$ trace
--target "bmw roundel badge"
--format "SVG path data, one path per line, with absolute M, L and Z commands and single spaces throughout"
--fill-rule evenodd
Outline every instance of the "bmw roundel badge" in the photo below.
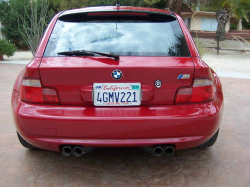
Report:
M 112 78 L 116 80 L 120 80 L 121 79 L 123 75 L 122 71 L 118 70 L 114 70 L 112 73 Z

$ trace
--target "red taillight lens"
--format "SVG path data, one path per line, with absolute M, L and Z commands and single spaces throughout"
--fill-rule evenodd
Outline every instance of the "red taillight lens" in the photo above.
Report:
M 180 88 L 178 91 L 176 95 L 175 103 L 178 104 L 195 103 L 208 102 L 213 100 L 215 96 L 215 92 L 214 87 L 212 80 L 208 79 L 195 79 L 194 82 L 193 87 L 184 88 Z
M 41 84 L 40 80 L 30 79 L 23 79 L 21 88 L 20 99 L 25 102 L 36 103 L 44 103 L 43 97 Z
M 34 79 L 23 79 L 21 89 L 20 99 L 25 102 L 34 103 L 44 103 L 55 104 L 59 104 L 59 98 L 57 93 L 55 89 L 53 88 L 43 88 L 41 85 L 41 84 L 40 80 Z

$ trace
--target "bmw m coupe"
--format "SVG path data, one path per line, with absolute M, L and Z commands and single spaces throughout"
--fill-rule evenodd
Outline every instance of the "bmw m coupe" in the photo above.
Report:
M 216 141 L 223 112 L 223 95 L 221 82 L 216 74 L 201 58 L 193 40 L 184 22 L 180 16 L 171 11 L 148 8 L 108 6 L 110 7 L 93 7 L 64 11 L 59 13 L 53 18 L 45 32 L 34 58 L 18 76 L 14 85 L 12 96 L 12 110 L 19 140 L 24 147 L 32 149 L 37 148 L 60 152 L 65 156 L 75 155 L 80 156 L 98 147 L 139 147 L 157 156 L 165 155 L 172 156 L 176 150 L 192 148 L 206 148 L 212 146 Z

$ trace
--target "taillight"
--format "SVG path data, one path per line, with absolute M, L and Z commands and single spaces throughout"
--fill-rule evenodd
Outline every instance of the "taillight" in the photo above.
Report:
M 175 100 L 176 105 L 177 104 L 198 103 L 205 102 L 209 102 L 213 100 L 215 96 L 215 94 L 214 85 L 211 79 L 195 79 L 192 87 L 180 88 L 177 92 Z
M 40 80 L 36 79 L 23 79 L 22 82 L 20 97 L 21 100 L 25 102 L 34 103 L 40 103 L 55 104 L 59 104 L 59 98 L 57 92 L 54 88 L 46 88 L 42 87 L 41 82 Z

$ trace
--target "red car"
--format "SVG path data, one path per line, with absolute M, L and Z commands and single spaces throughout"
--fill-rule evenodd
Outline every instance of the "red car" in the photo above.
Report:
M 93 7 L 66 11 L 59 13 L 53 18 L 46 31 L 37 50 L 35 57 L 18 76 L 14 85 L 12 96 L 12 109 L 18 137 L 22 145 L 27 148 L 38 148 L 60 152 L 66 156 L 74 155 L 79 156 L 92 150 L 96 147 L 139 147 L 158 156 L 165 155 L 173 155 L 175 150 L 186 149 L 195 147 L 204 148 L 212 146 L 216 141 L 223 112 L 223 96 L 221 83 L 217 75 L 200 57 L 194 42 L 183 20 L 175 13 L 164 10 L 134 7 Z

